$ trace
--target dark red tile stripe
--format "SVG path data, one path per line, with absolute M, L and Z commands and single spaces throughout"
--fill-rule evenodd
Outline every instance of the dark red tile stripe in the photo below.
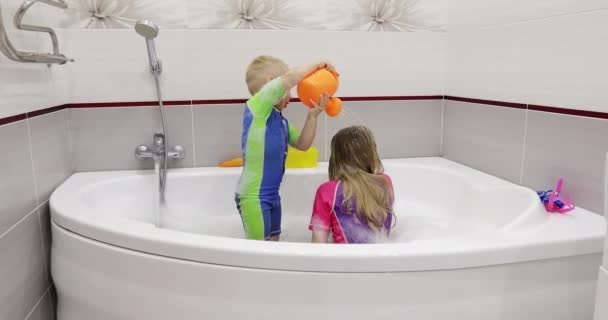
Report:
M 581 110 L 564 108 L 554 107 L 535 105 L 528 105 L 529 110 L 546 112 L 570 115 L 587 117 L 603 119 L 608 119 L 608 113 L 592 111 Z
M 444 98 L 440 95 L 433 95 L 431 96 L 385 96 L 363 97 L 339 97 L 343 101 L 388 101 L 411 100 L 439 100 Z M 192 100 L 193 105 L 223 104 L 237 104 L 244 103 L 248 100 L 244 99 L 225 99 L 221 100 Z M 297 98 L 293 98 L 289 101 L 294 102 L 298 102 L 301 101 Z
M 118 107 L 143 107 L 152 106 L 150 107 L 159 106 L 157 101 L 137 101 L 135 102 L 112 102 L 90 103 L 77 103 L 69 104 L 69 108 L 95 108 Z M 192 101 L 188 100 L 180 100 L 176 101 L 164 101 L 165 106 L 190 105 Z
M 59 111 L 66 109 L 70 106 L 66 105 L 62 105 L 60 106 L 52 107 L 35 111 L 31 112 L 29 112 L 26 114 L 28 118 L 32 118 L 43 115 Z
M 201 105 L 220 104 L 240 104 L 244 103 L 248 100 L 246 99 L 216 99 L 212 100 L 192 100 L 192 104 L 195 105 Z
M 9 116 L 11 117 L 1 118 L 0 121 L 0 126 L 12 123 L 19 121 L 24 120 L 28 117 L 27 116 L 26 114 L 19 114 L 21 115 Z
M 430 95 L 428 96 L 392 96 L 358 97 L 339 97 L 343 101 L 400 101 L 421 100 L 440 100 L 444 97 L 440 95 Z
M 520 109 L 527 109 L 537 111 L 594 118 L 603 119 L 608 119 L 608 113 L 538 105 L 530 105 L 518 103 L 451 96 L 431 95 L 422 95 L 420 96 L 387 96 L 365 97 L 339 97 L 344 101 L 391 101 L 436 100 L 444 99 L 448 100 Z M 156 101 L 136 101 L 134 102 L 113 102 L 91 103 L 80 103 L 68 104 L 44 109 L 4 118 L 0 118 L 0 125 L 3 125 L 51 113 L 70 108 L 94 108 L 117 107 L 151 107 L 159 105 Z M 187 100 L 165 101 L 165 106 L 196 105 L 229 104 L 238 104 L 245 103 L 247 99 L 214 99 L 212 100 Z M 298 98 L 293 98 L 291 102 L 298 102 Z
M 496 106 L 511 108 L 522 109 L 527 109 L 527 104 L 507 102 L 491 100 L 469 98 L 450 96 L 445 96 L 445 100 L 457 101 L 471 103 L 482 104 Z

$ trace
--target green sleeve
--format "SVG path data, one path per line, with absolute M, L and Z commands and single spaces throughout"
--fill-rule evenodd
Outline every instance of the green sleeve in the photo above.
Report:
M 261 90 L 248 100 L 247 104 L 250 110 L 255 117 L 263 117 L 267 118 L 271 113 L 273 108 L 280 100 L 284 95 L 284 90 L 282 80 L 279 76 L 263 86 Z
M 300 137 L 300 131 L 294 127 L 290 122 L 289 124 L 289 129 L 288 127 L 289 133 L 288 131 L 289 137 L 289 144 L 292 145 L 294 144 L 296 140 Z

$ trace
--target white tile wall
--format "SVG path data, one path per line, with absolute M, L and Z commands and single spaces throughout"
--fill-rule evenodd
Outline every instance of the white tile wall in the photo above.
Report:
M 26 319 L 27 320 L 52 320 L 53 318 L 51 308 L 52 310 L 50 298 L 50 295 L 47 291 L 43 296 L 38 302 Z
M 608 237 L 606 237 L 604 247 L 603 263 L 603 267 L 607 269 L 608 269 Z M 608 215 L 605 215 L 605 217 L 608 221 Z
M 2 259 L 0 266 L 0 278 L 2 282 L 0 289 L 0 319 L 20 320 L 26 317 L 46 291 L 50 284 L 46 272 L 40 226 L 37 210 L 34 210 L 19 223 L 7 233 L 0 237 L 0 255 Z
M 324 58 L 332 60 L 341 74 L 341 85 L 337 95 L 346 96 L 424 95 L 442 94 L 442 77 L 444 66 L 445 34 L 417 32 L 409 33 L 390 33 L 291 31 L 168 30 L 161 30 L 157 43 L 158 53 L 163 62 L 162 84 L 165 98 L 169 100 L 181 100 L 185 97 L 196 100 L 246 98 L 248 94 L 243 78 L 247 65 L 256 56 L 263 53 L 272 54 L 283 59 L 291 66 Z M 136 101 L 156 99 L 152 80 L 148 70 L 148 64 L 144 40 L 131 30 L 63 30 L 68 43 L 67 52 L 79 62 L 68 66 L 72 82 L 70 102 Z
M 444 111 L 443 140 L 442 152 L 444 157 L 475 168 L 493 175 L 519 184 L 521 180 L 522 155 L 524 148 L 524 142 L 526 110 L 452 101 L 446 100 Z
M 74 167 L 76 171 L 134 170 L 139 169 L 154 169 L 154 161 L 139 161 L 134 156 L 135 147 L 139 145 L 151 145 L 154 132 L 160 131 L 160 116 L 157 108 L 153 107 L 113 107 L 111 108 L 86 108 L 70 110 L 70 133 L 73 141 L 74 159 Z M 166 109 L 167 130 L 169 134 L 169 144 L 173 146 L 178 144 L 186 148 L 186 154 L 183 160 L 172 161 L 169 165 L 179 167 L 192 167 L 194 163 L 192 124 L 192 113 L 190 105 L 185 106 L 171 106 Z M 114 153 L 112 157 L 103 156 L 109 153 Z
M 12 61 L 0 53 L 0 118 L 67 103 L 65 92 L 65 77 L 61 66 L 55 66 L 49 67 L 43 64 L 25 64 Z M 18 30 L 12 24 L 14 13 L 23 1 L 17 0 L 6 0 L 1 2 L 3 18 L 10 40 L 19 51 L 51 52 L 50 38 L 45 34 L 40 34 Z M 34 13 L 25 17 L 24 22 L 31 23 L 41 17 L 39 14 Z M 63 43 L 59 43 L 62 48 Z
M 449 31 L 499 25 L 546 18 L 561 15 L 577 13 L 608 8 L 608 1 L 604 0 L 586 0 L 582 1 L 564 0 L 535 0 L 523 1 L 501 0 L 461 0 L 448 2 L 448 12 L 449 18 L 448 29 Z
M 0 320 L 25 320 L 52 319 L 54 311 L 49 303 L 52 292 L 50 273 L 50 254 L 51 240 L 48 201 L 51 191 L 60 184 L 72 173 L 71 154 L 68 147 L 66 110 L 59 111 L 0 126 L 0 144 L 8 151 L 0 161 L 0 171 L 4 177 L 0 187 Z
M 446 90 L 448 95 L 496 100 L 500 100 L 608 112 L 608 95 L 604 89 L 607 83 L 608 65 L 605 61 L 605 57 L 608 53 L 608 42 L 599 40 L 608 38 L 608 29 L 605 24 L 608 19 L 608 10 L 597 10 L 588 12 L 557 16 L 549 18 L 502 25 L 449 32 L 447 53 L 448 59 Z
M 439 156 L 442 104 L 441 100 L 420 100 L 418 101 L 382 101 L 344 102 L 345 110 L 339 117 L 326 119 L 324 115 L 319 117 L 315 145 L 320 152 L 319 157 L 320 161 L 326 161 L 329 141 L 338 129 L 353 124 L 367 125 L 374 130 L 380 151 L 384 158 Z M 156 108 L 148 107 L 134 107 L 118 108 L 80 108 L 70 110 L 70 125 L 74 151 L 75 171 L 82 171 L 150 169 L 153 164 L 149 161 L 142 162 L 135 159 L 133 153 L 135 146 L 141 144 L 149 144 L 153 130 L 158 124 L 158 112 Z M 186 148 L 186 158 L 180 162 L 171 162 L 171 166 L 186 167 L 200 167 L 215 166 L 221 162 L 241 155 L 241 145 L 242 117 L 244 104 L 222 104 L 220 105 L 194 105 L 191 113 L 189 107 L 170 106 L 167 111 L 168 130 L 171 135 L 171 144 L 180 144 Z M 285 117 L 298 129 L 302 129 L 308 108 L 299 103 L 292 103 L 284 113 Z M 112 152 L 115 156 L 110 158 L 101 156 Z M 396 116 L 400 121 L 392 121 Z
M 594 320 L 608 320 L 608 272 L 606 268 L 602 267 L 599 271 L 599 276 L 598 287 L 596 297 L 596 307 L 595 311 Z
M 544 190 L 554 187 L 560 177 L 564 177 L 564 190 L 568 192 L 575 204 L 598 213 L 603 212 L 604 194 L 603 175 L 605 163 L 605 155 L 608 150 L 608 142 L 605 138 L 608 134 L 608 120 L 531 111 L 528 114 L 528 126 L 526 140 L 523 179 L 522 183 L 527 186 L 539 190 Z
M 447 51 L 446 95 L 514 102 L 525 102 L 526 87 L 530 84 L 525 80 L 525 75 L 528 65 L 525 65 L 529 51 L 525 49 L 526 43 L 530 44 L 527 33 L 522 30 L 515 30 L 517 26 L 510 25 L 498 28 L 484 29 L 477 29 L 469 31 L 450 32 L 448 36 Z

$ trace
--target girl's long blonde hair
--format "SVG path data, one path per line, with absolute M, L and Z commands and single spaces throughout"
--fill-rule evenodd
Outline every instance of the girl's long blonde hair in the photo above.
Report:
M 377 230 L 382 230 L 388 215 L 392 213 L 393 193 L 387 180 L 381 175 L 384 170 L 378 154 L 372 131 L 364 126 L 352 126 L 340 130 L 331 140 L 331 153 L 329 165 L 329 180 L 341 180 L 344 197 L 343 205 L 347 207 L 347 212 L 352 212 L 353 201 L 356 206 L 356 210 L 369 226 Z

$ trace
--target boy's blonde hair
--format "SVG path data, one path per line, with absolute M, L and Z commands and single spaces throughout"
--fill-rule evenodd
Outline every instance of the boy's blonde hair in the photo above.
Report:
M 255 58 L 249 65 L 246 72 L 246 82 L 249 92 L 254 95 L 266 84 L 268 75 L 273 78 L 282 75 L 288 71 L 288 66 L 280 59 L 267 55 L 262 55 Z

